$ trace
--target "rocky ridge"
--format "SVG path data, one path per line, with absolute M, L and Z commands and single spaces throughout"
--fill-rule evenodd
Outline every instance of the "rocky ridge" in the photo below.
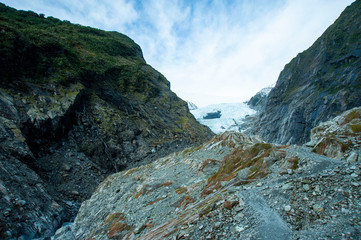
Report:
M 329 157 L 315 153 L 314 146 L 279 145 L 265 143 L 260 137 L 250 137 L 241 133 L 227 132 L 216 136 L 208 142 L 198 147 L 189 148 L 157 160 L 147 165 L 114 174 L 108 177 L 96 190 L 91 198 L 83 203 L 73 225 L 60 228 L 54 239 L 234 239 L 359 239 L 361 235 L 361 205 L 360 201 L 361 167 L 358 157 L 351 161 L 349 157 L 359 150 L 360 138 L 360 130 L 352 133 L 356 140 L 350 142 L 346 151 L 342 152 L 342 157 Z M 332 125 L 338 138 L 347 138 L 338 122 L 342 119 L 350 120 L 350 127 L 361 120 L 357 113 L 348 118 L 350 111 L 326 124 Z M 353 109 L 354 112 L 360 113 L 360 109 Z
M 263 110 L 268 98 L 268 96 L 273 87 L 267 87 L 262 89 L 258 92 L 249 100 L 244 103 L 246 103 L 253 109 L 257 111 L 259 111 Z
M 361 105 L 361 56 L 361 1 L 357 0 L 347 7 L 340 16 L 309 49 L 299 54 L 286 65 L 281 73 L 275 86 L 270 93 L 262 111 L 256 120 L 251 133 L 261 135 L 266 141 L 284 144 L 302 144 L 310 140 L 310 131 L 320 123 L 326 121 L 347 110 Z
M 18 11 L 0 4 L 0 35 L 2 43 L 0 47 L 0 193 L 0 238 L 4 239 L 49 237 L 66 221 L 72 221 L 82 201 L 90 197 L 96 186 L 109 174 L 144 164 L 175 151 L 209 140 L 214 135 L 208 128 L 198 123 L 189 111 L 186 103 L 170 90 L 170 84 L 166 78 L 146 63 L 140 47 L 124 34 L 109 32 L 73 24 L 32 12 Z
M 312 151 L 329 157 L 336 158 L 341 158 L 346 159 L 350 162 L 355 162 L 361 160 L 361 155 L 360 148 L 361 140 L 360 136 L 361 128 L 361 123 L 360 119 L 361 115 L 361 106 L 350 110 L 335 118 L 333 120 L 322 123 L 311 131 L 311 141 L 305 144 L 310 147 L 314 147 Z M 352 151 L 349 149 L 357 149 Z

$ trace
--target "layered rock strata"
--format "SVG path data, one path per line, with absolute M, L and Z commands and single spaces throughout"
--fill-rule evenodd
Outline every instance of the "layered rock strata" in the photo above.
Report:
M 263 110 L 256 121 L 252 133 L 261 135 L 266 140 L 270 142 L 277 142 L 283 144 L 302 144 L 310 140 L 310 131 L 320 123 L 328 120 L 347 110 L 361 105 L 361 28 L 361 1 L 356 1 L 347 7 L 336 21 L 322 35 L 310 48 L 299 54 L 289 63 L 284 68 L 279 77 L 275 87 L 271 91 Z
M 140 47 L 125 35 L 76 25 L 50 17 L 46 18 L 33 12 L 17 11 L 0 3 L 0 35 L 1 39 L 0 52 L 0 165 L 0 239 L 22 238 L 29 239 L 40 237 L 50 237 L 64 221 L 72 221 L 82 201 L 90 197 L 96 186 L 109 174 L 144 164 L 175 151 L 209 140 L 214 135 L 208 128 L 198 123 L 188 110 L 187 104 L 172 92 L 168 80 L 145 62 Z
M 359 187 L 361 183 L 361 166 L 359 160 L 349 162 L 344 158 L 331 158 L 315 153 L 311 147 L 268 144 L 258 137 L 249 137 L 241 133 L 227 132 L 217 136 L 210 141 L 198 147 L 190 148 L 157 160 L 150 164 L 111 175 L 99 186 L 91 198 L 83 203 L 73 225 L 64 227 L 57 232 L 54 239 L 63 239 L 66 235 L 67 239 L 126 239 L 268 239 L 351 238 L 358 239 L 361 234 L 359 229 L 361 208 Z M 353 152 L 359 149 L 357 141 L 349 144 L 349 151 Z M 346 138 L 349 136 L 337 136 Z

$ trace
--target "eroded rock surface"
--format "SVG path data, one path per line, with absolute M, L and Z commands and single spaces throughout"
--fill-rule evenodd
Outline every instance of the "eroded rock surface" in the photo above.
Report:
M 255 122 L 252 133 L 260 135 L 267 141 L 285 144 L 302 144 L 310 140 L 310 131 L 321 122 L 327 121 L 345 111 L 361 105 L 361 28 L 361 1 L 356 1 L 347 7 L 339 17 L 310 48 L 299 54 L 286 65 L 280 74 L 275 87 L 271 90 L 264 108 Z
M 361 142 L 360 134 L 361 130 L 361 108 L 359 107 L 350 110 L 335 118 L 329 121 L 322 123 L 311 131 L 311 141 L 305 144 L 308 146 L 313 147 L 313 151 L 319 154 L 331 157 L 338 158 L 347 158 L 347 160 L 351 162 L 355 162 L 361 160 L 360 152 Z
M 0 190 L 0 239 L 31 239 L 35 237 L 50 237 L 63 222 L 73 221 L 81 202 L 89 198 L 97 186 L 109 174 L 151 162 L 170 153 L 204 142 L 212 138 L 213 134 L 208 128 L 198 123 L 188 110 L 187 104 L 172 92 L 168 80 L 145 62 L 140 48 L 133 40 L 122 34 L 85 27 L 51 17 L 46 18 L 33 12 L 18 11 L 0 4 L 0 33 L 2 41 L 0 59 Z
M 312 152 L 312 148 L 304 146 L 289 146 L 269 144 L 257 137 L 249 137 L 241 133 L 228 132 L 217 136 L 210 141 L 198 147 L 188 149 L 157 160 L 150 164 L 111 175 L 99 186 L 91 198 L 83 203 L 73 225 L 56 233 L 55 239 L 61 239 L 65 234 L 73 239 L 250 239 L 330 239 L 360 238 L 361 205 L 360 200 L 361 166 L 359 161 L 351 162 L 335 158 L 331 158 Z M 354 144 L 349 146 L 351 151 L 358 149 L 358 145 Z

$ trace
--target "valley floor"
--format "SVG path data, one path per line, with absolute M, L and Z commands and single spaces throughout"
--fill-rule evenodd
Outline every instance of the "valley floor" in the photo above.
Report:
M 361 107 L 344 113 L 340 116 L 313 129 L 311 141 L 303 146 L 268 144 L 258 137 L 235 132 L 226 132 L 216 136 L 208 142 L 198 147 L 189 148 L 157 160 L 149 164 L 111 175 L 98 187 L 92 197 L 83 203 L 73 225 L 60 229 L 55 236 L 55 240 L 60 239 L 215 239 L 361 239 L 361 233 L 361 152 L 361 134 L 351 126 L 361 123 Z M 331 132 L 333 137 L 331 142 L 329 138 Z

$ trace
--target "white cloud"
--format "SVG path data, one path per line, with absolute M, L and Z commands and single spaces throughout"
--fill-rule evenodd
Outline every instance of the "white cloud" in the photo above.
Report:
M 199 8 L 195 19 L 191 19 L 193 30 L 184 43 L 178 46 L 179 56 L 175 61 L 162 62 L 157 68 L 164 73 L 172 83 L 173 88 L 179 95 L 192 101 L 199 105 L 204 105 L 221 101 L 243 101 L 250 98 L 258 90 L 275 82 L 284 65 L 300 52 L 308 48 L 337 17 L 348 3 L 336 1 L 291 1 L 280 2 L 277 9 L 263 9 L 257 12 L 255 5 L 244 5 L 234 6 L 233 10 L 224 8 L 219 4 L 209 12 L 203 12 Z M 248 21 L 242 23 L 242 16 L 234 17 L 237 10 L 246 16 Z M 163 59 L 168 59 L 166 52 Z M 215 19 L 211 19 L 211 15 L 215 15 Z
M 101 28 L 105 30 L 111 30 L 126 31 L 126 27 L 138 19 L 138 15 L 133 4 L 125 0 L 119 0 L 115 1 L 109 0 L 84 0 L 80 1 L 68 0 L 34 0 L 30 1 L 24 0 L 5 0 L 4 3 L 16 8 L 24 10 L 31 10 L 39 13 L 43 13 L 47 16 L 53 16 L 65 20 L 69 20 L 74 23 Z
M 171 82 L 172 90 L 185 99 L 192 101 L 201 106 L 214 103 L 243 101 L 248 99 L 260 89 L 274 83 L 283 67 L 287 63 L 300 52 L 308 48 L 353 0 L 254 0 L 228 1 L 216 0 L 212 1 L 202 0 L 197 1 L 165 0 L 132 1 L 124 0 L 85 0 L 81 1 L 65 0 L 31 0 L 4 0 L 5 3 L 19 9 L 30 9 L 40 13 L 107 30 L 116 30 L 128 35 L 132 38 L 142 47 L 146 60 L 154 67 L 164 74 Z

